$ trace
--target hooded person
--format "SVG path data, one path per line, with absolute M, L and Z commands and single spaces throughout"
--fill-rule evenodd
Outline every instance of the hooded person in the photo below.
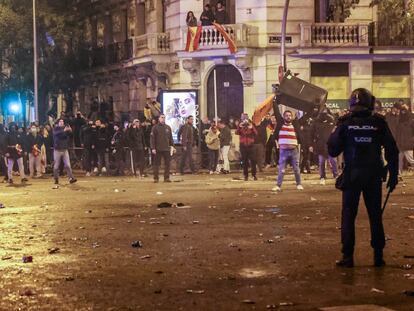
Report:
M 350 268 L 354 266 L 354 261 L 353 257 L 355 244 L 355 224 L 361 192 L 362 193 L 369 216 L 371 231 L 371 245 L 374 251 L 374 267 L 381 267 L 385 265 L 383 258 L 383 250 L 385 246 L 385 237 L 382 219 L 382 185 L 385 170 L 382 152 L 383 147 L 389 175 L 387 186 L 389 193 L 393 191 L 398 183 L 398 150 L 394 139 L 384 117 L 373 112 L 375 98 L 368 90 L 360 88 L 353 91 L 349 100 L 350 108 L 350 113 L 339 118 L 337 125 L 328 141 L 328 152 L 331 157 L 336 157 L 343 153 L 345 164 L 343 173 L 337 180 L 336 187 L 343 192 L 341 230 L 342 252 L 342 259 L 337 262 L 337 266 Z

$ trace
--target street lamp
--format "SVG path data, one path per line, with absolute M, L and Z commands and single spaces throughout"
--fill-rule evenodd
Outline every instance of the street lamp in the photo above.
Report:
M 34 105 L 34 117 L 35 121 L 39 121 L 38 114 L 38 63 L 37 46 L 36 15 L 36 0 L 33 0 L 33 27 L 34 57 L 34 95 L 33 99 Z

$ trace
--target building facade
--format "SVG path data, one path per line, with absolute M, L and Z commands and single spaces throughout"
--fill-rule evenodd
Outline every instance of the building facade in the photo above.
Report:
M 113 98 L 115 117 L 118 121 L 140 116 L 148 98 L 157 98 L 159 89 L 198 89 L 200 115 L 213 117 L 215 101 L 214 89 L 217 89 L 218 117 L 239 117 L 241 112 L 251 113 L 272 91 L 272 84 L 277 83 L 280 60 L 281 25 L 285 0 L 224 0 L 230 23 L 224 27 L 237 46 L 237 52 L 231 53 L 227 42 L 214 26 L 202 27 L 198 50 L 191 52 L 185 51 L 187 39 L 186 15 L 191 10 L 198 20 L 205 4 L 209 3 L 214 6 L 217 0 L 83 0 L 78 2 L 80 8 L 93 12 L 84 22 L 85 35 L 84 66 L 82 85 L 77 94 L 78 109 L 88 112 L 92 97 L 103 99 Z M 328 89 L 328 106 L 334 109 L 343 108 L 351 90 L 358 87 L 364 87 L 370 90 L 387 105 L 400 98 L 409 103 L 414 96 L 414 36 L 409 32 L 399 40 L 389 33 L 392 27 L 381 22 L 377 8 L 369 6 L 370 0 L 361 0 L 351 11 L 351 16 L 343 22 L 331 11 L 336 0 L 302 0 L 290 2 L 287 29 L 287 67 L 301 78 Z M 214 70 L 218 79 L 213 80 Z

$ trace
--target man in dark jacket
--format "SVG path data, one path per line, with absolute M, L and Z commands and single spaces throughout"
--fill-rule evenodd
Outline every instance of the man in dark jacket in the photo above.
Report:
M 28 147 L 27 151 L 29 154 L 29 166 L 30 178 L 37 177 L 37 178 L 41 177 L 41 148 L 44 144 L 44 139 L 39 133 L 39 129 L 36 124 L 32 124 L 30 128 L 30 133 L 27 137 Z M 36 171 L 36 176 L 35 174 Z
M 310 174 L 311 172 L 311 160 L 313 156 L 312 147 L 313 138 L 312 137 L 312 128 L 315 121 L 319 113 L 318 109 L 316 109 L 310 113 L 305 114 L 299 121 L 300 126 L 301 146 L 300 144 L 301 150 L 301 155 L 300 172 Z
M 122 130 L 122 129 L 118 123 L 114 123 L 114 129 L 115 133 L 113 135 L 111 139 L 111 144 L 112 154 L 114 158 L 115 164 L 115 175 L 124 175 L 124 157 L 125 159 L 124 145 L 125 141 L 124 140 L 124 134 Z
M 161 163 L 163 157 L 165 165 L 164 172 L 164 182 L 171 182 L 170 177 L 170 162 L 174 147 L 171 127 L 165 124 L 165 115 L 161 114 L 159 118 L 159 123 L 152 127 L 151 138 L 151 148 L 152 152 L 155 156 L 153 168 L 154 168 L 154 182 L 157 183 L 159 182 L 159 167 Z
M 63 119 L 59 119 L 56 125 L 53 130 L 54 154 L 54 166 L 53 171 L 55 183 L 57 186 L 59 183 L 59 170 L 60 164 L 63 160 L 64 168 L 66 169 L 67 175 L 71 184 L 76 182 L 77 180 L 74 178 L 71 167 L 69 154 L 68 150 L 72 136 L 72 131 L 71 127 L 65 124 Z
M 130 127 L 127 132 L 128 146 L 129 144 L 130 152 L 132 153 L 133 169 L 134 176 L 137 176 L 137 171 L 139 168 L 139 176 L 142 178 L 145 174 L 144 169 L 145 171 L 145 149 L 146 149 L 144 128 L 141 124 L 140 120 L 135 119 Z
M 91 173 L 96 161 L 95 144 L 97 133 L 96 124 L 92 121 L 90 121 L 82 127 L 80 134 L 80 138 L 81 146 L 83 149 L 83 168 L 86 172 L 87 177 L 91 176 Z
M 74 143 L 75 149 L 75 154 L 78 162 L 81 159 L 82 151 L 83 150 L 79 149 L 81 146 L 81 141 L 80 137 L 82 128 L 86 123 L 86 121 L 83 117 L 80 111 L 78 111 L 75 118 L 74 118 L 72 122 L 73 126 Z
M 208 4 L 206 4 L 202 13 L 200 17 L 200 19 L 202 26 L 211 26 L 215 19 L 214 14 L 211 9 L 211 6 Z
M 23 151 L 24 153 L 23 147 L 25 143 L 23 137 L 24 134 L 18 132 L 18 126 L 14 123 L 9 124 L 9 132 L 6 139 L 6 143 L 7 147 L 5 155 L 7 159 L 8 175 L 8 180 L 10 184 L 13 184 L 13 175 L 12 175 L 14 163 L 17 162 L 18 168 L 22 183 L 27 182 L 27 178 L 25 176 L 23 158 Z
M 196 130 L 193 125 L 194 120 L 194 116 L 188 116 L 186 124 L 180 129 L 181 135 L 182 153 L 180 165 L 180 171 L 181 175 L 184 175 L 184 171 L 186 159 L 188 159 L 191 171 L 194 175 L 195 171 L 195 168 L 192 156 L 192 150 L 196 143 Z
M 216 7 L 215 18 L 216 23 L 224 25 L 224 24 L 228 24 L 229 20 L 228 19 L 228 14 L 226 11 L 226 9 L 220 1 L 216 3 Z
M 96 139 L 94 142 L 97 157 L 98 165 L 98 169 L 93 172 L 100 174 L 99 175 L 107 173 L 107 167 L 109 170 L 109 148 L 110 146 L 108 130 L 106 126 L 102 121 L 98 119 L 95 123 L 96 127 Z
M 335 158 L 329 156 L 328 151 L 327 143 L 330 136 L 334 128 L 335 128 L 334 117 L 326 111 L 321 112 L 313 124 L 311 131 L 311 137 L 312 145 L 309 147 L 310 151 L 318 155 L 319 165 L 320 184 L 325 186 L 326 172 L 326 161 L 328 160 L 330 166 L 335 179 L 337 176 L 337 164 Z
M 336 128 L 330 137 L 328 143 L 328 149 L 330 157 L 336 157 L 343 153 L 345 165 L 343 174 L 337 183 L 337 187 L 343 191 L 342 216 L 341 232 L 343 257 L 336 265 L 343 267 L 354 267 L 353 257 L 355 241 L 355 221 L 357 214 L 360 196 L 362 192 L 368 213 L 371 227 L 371 245 L 374 250 L 374 266 L 379 267 L 384 266 L 383 249 L 385 245 L 385 238 L 382 220 L 382 181 L 384 177 L 384 165 L 381 150 L 383 146 L 390 176 L 387 185 L 391 193 L 398 183 L 398 150 L 389 128 L 384 118 L 373 112 L 375 98 L 367 89 L 356 89 L 351 93 L 350 104 L 351 113 L 340 118 Z

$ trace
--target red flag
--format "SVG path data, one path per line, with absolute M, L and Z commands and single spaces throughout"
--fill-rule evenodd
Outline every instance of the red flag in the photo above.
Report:
M 226 31 L 226 29 L 221 25 L 216 23 L 212 23 L 215 27 L 220 33 L 224 38 L 227 43 L 228 43 L 230 52 L 233 54 L 237 52 L 237 47 L 234 41 Z
M 186 49 L 184 49 L 188 52 L 192 52 L 197 50 L 198 48 L 202 30 L 202 26 L 198 26 L 196 27 L 188 27 L 187 40 Z

